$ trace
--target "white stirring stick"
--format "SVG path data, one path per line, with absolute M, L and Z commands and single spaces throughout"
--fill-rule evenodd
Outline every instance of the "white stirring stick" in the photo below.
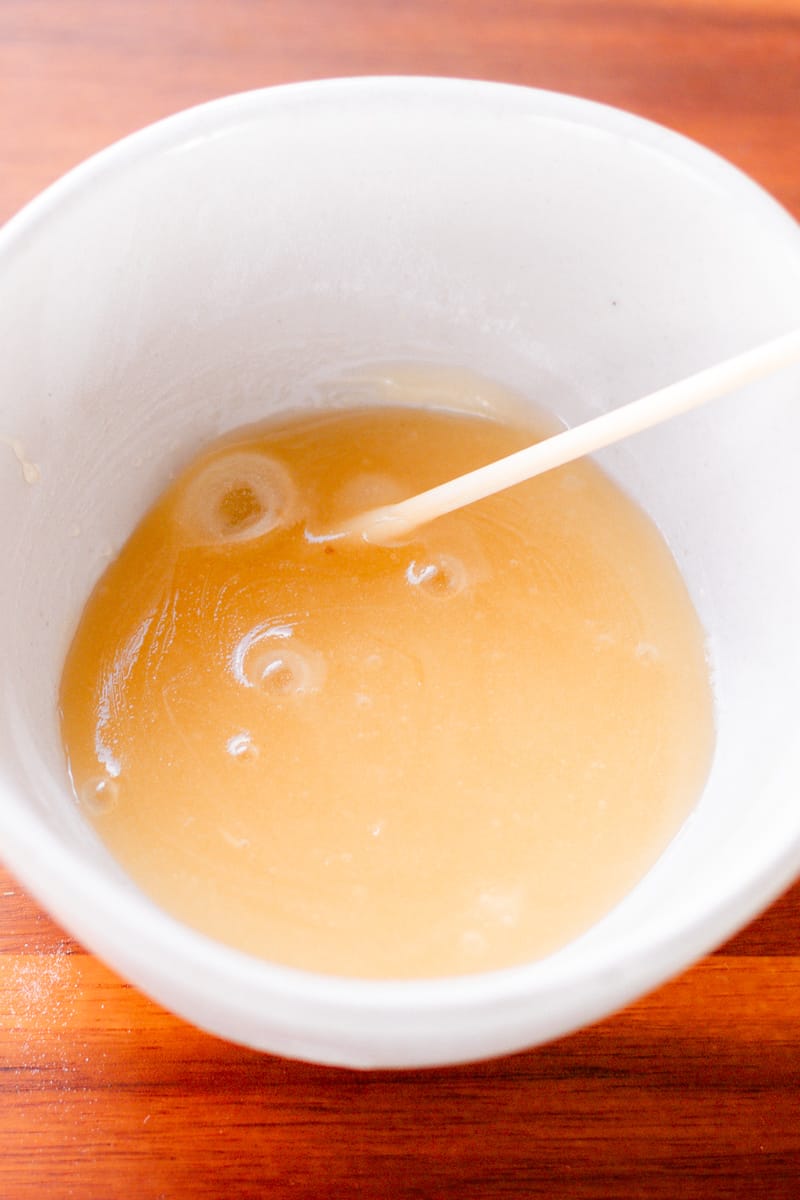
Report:
M 800 360 L 800 328 L 789 333 L 556 435 L 400 502 L 373 509 L 349 520 L 341 532 L 359 535 L 369 542 L 384 543 L 406 535 L 414 529 L 443 515 L 645 430 Z

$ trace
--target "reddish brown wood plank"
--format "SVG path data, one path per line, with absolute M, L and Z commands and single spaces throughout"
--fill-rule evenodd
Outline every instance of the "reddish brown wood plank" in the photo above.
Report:
M 800 185 L 791 150 L 800 129 L 800 8 L 795 0 L 754 0 L 750 3 L 695 0 L 607 0 L 531 0 L 489 5 L 482 0 L 407 0 L 399 5 L 372 0 L 175 0 L 167 5 L 160 0 L 0 0 L 0 220 L 54 177 L 112 140 L 168 113 L 221 94 L 303 78 L 370 73 L 428 73 L 499 79 L 576 93 L 637 111 L 699 138 L 753 174 L 795 212 L 800 212 Z
M 744 1177 L 757 1177 L 756 1195 L 793 1197 L 800 1146 L 797 1091 L 800 1080 L 800 963 L 797 959 L 721 958 L 710 960 L 611 1020 L 558 1043 L 512 1058 L 457 1069 L 366 1075 L 283 1061 L 237 1048 L 192 1030 L 124 986 L 90 956 L 68 955 L 44 977 L 29 956 L 0 957 L 0 1086 L 15 1102 L 0 1106 L 0 1183 L 23 1196 L 29 1154 L 46 1169 L 51 1194 L 69 1196 L 76 1180 L 91 1179 L 94 1195 L 149 1194 L 154 1177 L 166 1195 L 218 1196 L 228 1189 L 271 1185 L 272 1194 L 312 1196 L 359 1182 L 359 1196 L 545 1194 L 555 1184 L 576 1196 L 674 1196 L 678 1178 L 683 1196 L 703 1196 L 712 1182 L 722 1195 L 745 1195 Z

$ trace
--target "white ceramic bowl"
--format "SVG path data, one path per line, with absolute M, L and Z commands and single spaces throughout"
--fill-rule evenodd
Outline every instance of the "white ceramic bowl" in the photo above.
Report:
M 68 930 L 146 993 L 208 1030 L 255 1047 L 326 1063 L 384 1066 L 457 1062 L 529 1046 L 601 1017 L 684 967 L 743 923 L 789 882 L 800 864 L 800 565 L 795 528 L 800 505 L 800 372 L 790 371 L 601 456 L 601 461 L 656 519 L 673 547 L 709 635 L 716 680 L 718 743 L 712 776 L 695 814 L 636 891 L 583 938 L 543 962 L 486 975 L 428 982 L 367 982 L 321 977 L 261 962 L 209 941 L 157 910 L 121 873 L 82 821 L 70 795 L 58 734 L 56 692 L 64 653 L 89 587 L 176 466 L 209 437 L 281 406 L 312 401 L 322 378 L 351 364 L 380 359 L 426 360 L 473 368 L 531 396 L 572 423 L 800 324 L 800 232 L 788 215 L 742 174 L 698 146 L 636 117 L 577 99 L 507 86 L 446 80 L 363 79 L 295 85 L 229 98 L 171 118 L 110 148 L 49 189 L 0 232 L 0 434 L 20 441 L 42 472 L 39 484 L 26 484 L 10 447 L 0 455 L 2 698 L 0 702 L 0 847 L 9 867 Z

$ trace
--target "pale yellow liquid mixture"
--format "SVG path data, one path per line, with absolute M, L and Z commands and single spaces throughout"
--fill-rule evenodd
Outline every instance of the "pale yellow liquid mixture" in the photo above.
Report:
M 572 465 L 439 520 L 401 545 L 382 547 L 323 537 L 347 516 L 421 490 L 536 440 L 537 432 L 476 415 L 392 407 L 305 413 L 240 433 L 200 455 L 146 516 L 87 602 L 66 663 L 61 690 L 63 734 L 77 797 L 106 844 L 140 886 L 171 913 L 217 939 L 283 964 L 349 976 L 430 977 L 502 967 L 543 956 L 587 929 L 635 886 L 675 834 L 702 790 L 713 747 L 713 712 L 702 631 L 672 557 L 653 524 L 601 471 L 587 461 Z

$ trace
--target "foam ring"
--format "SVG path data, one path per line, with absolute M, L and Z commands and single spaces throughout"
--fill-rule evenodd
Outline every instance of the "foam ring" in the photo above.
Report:
M 462 592 L 471 582 L 469 570 L 461 560 L 451 555 L 438 555 L 427 561 L 412 560 L 406 571 L 406 578 L 409 584 L 433 598 L 442 599 L 450 598 Z
M 179 516 L 182 525 L 198 543 L 220 544 L 245 542 L 259 538 L 290 523 L 295 510 L 296 490 L 287 468 L 272 457 L 256 451 L 235 451 L 215 459 L 202 469 L 188 484 L 180 505 Z
M 292 647 L 282 644 L 266 645 L 262 642 L 255 645 L 246 662 L 245 671 L 248 684 L 264 694 L 278 700 L 301 696 L 319 691 L 324 681 L 325 665 L 321 656 L 299 645 Z

